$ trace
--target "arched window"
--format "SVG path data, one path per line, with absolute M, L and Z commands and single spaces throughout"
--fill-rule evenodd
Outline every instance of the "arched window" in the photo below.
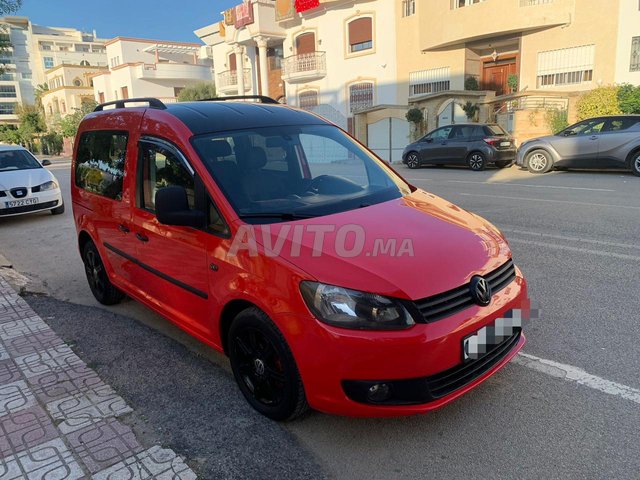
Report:
M 84 60 L 83 59 L 80 63 L 81 66 L 90 66 L 90 63 L 88 61 Z
M 308 32 L 299 35 L 295 37 L 295 51 L 296 55 L 306 54 L 315 52 L 316 48 L 315 33 L 313 32 Z
M 350 113 L 353 113 L 372 107 L 374 99 L 374 86 L 372 82 L 361 82 L 352 84 L 349 87 L 349 109 Z
M 318 91 L 312 90 L 309 90 L 299 93 L 299 107 L 303 109 L 307 109 L 308 110 L 314 107 L 318 106 Z
M 371 17 L 363 17 L 352 20 L 348 24 L 348 31 L 349 53 L 355 53 L 371 49 L 373 48 L 373 36 L 372 31 L 373 21 Z
M 78 77 L 77 77 L 73 80 L 73 84 L 75 87 L 79 87 L 83 85 L 83 84 L 82 80 Z

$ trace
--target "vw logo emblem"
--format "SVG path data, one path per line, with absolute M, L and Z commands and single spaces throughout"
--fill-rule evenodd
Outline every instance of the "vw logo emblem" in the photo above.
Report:
M 254 365 L 255 373 L 258 375 L 263 375 L 265 372 L 265 367 L 264 363 L 261 359 L 257 358 L 255 359 L 254 360 Z
M 471 294 L 476 304 L 482 306 L 486 306 L 490 304 L 492 295 L 491 287 L 487 280 L 480 276 L 476 276 L 471 279 L 470 288 Z

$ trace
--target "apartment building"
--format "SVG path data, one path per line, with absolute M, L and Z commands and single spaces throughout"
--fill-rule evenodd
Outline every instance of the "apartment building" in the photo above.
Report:
M 216 67 L 216 84 L 218 92 L 224 95 L 245 94 L 266 94 L 281 101 L 318 113 L 345 129 L 365 137 L 368 125 L 355 123 L 358 112 L 375 111 L 383 105 L 395 107 L 398 103 L 398 90 L 395 85 L 397 70 L 396 59 L 395 0 L 247 0 L 222 14 L 219 22 L 196 31 L 196 35 L 211 46 Z M 385 118 L 376 118 L 376 113 L 371 113 L 371 123 L 381 122 L 370 136 L 380 140 L 380 144 L 371 145 L 384 158 L 399 157 L 408 136 L 408 126 L 404 116 L 405 107 L 399 107 L 394 119 L 386 109 Z M 390 138 L 395 139 L 396 147 L 390 145 Z
M 155 97 L 167 102 L 175 102 L 180 91 L 184 88 L 205 81 L 212 81 L 213 67 L 211 58 L 206 46 L 197 43 L 175 42 L 133 38 L 116 37 L 106 43 L 106 56 L 108 60 L 108 69 L 97 73 L 92 77 L 95 100 L 100 103 L 136 97 Z
M 634 0 L 404 0 L 397 3 L 396 11 L 398 56 L 397 93 L 401 100 L 424 110 L 428 129 L 454 122 L 468 121 L 461 105 L 467 101 L 481 105 L 481 120 L 497 120 L 520 140 L 549 132 L 543 115 L 548 108 L 568 109 L 570 121 L 575 120 L 575 103 L 581 94 L 598 86 L 626 82 L 640 84 L 640 5 Z M 475 83 L 478 87 L 477 92 L 469 88 Z
M 34 24 L 26 17 L 9 16 L 0 18 L 0 34 L 10 41 L 12 46 L 0 59 L 6 71 L 0 77 L 0 123 L 17 123 L 17 117 L 15 113 L 16 105 L 23 103 L 34 104 L 36 87 L 47 82 L 47 71 L 61 65 L 81 65 L 91 67 L 106 66 L 106 57 L 105 40 L 98 38 L 95 32 L 89 33 L 70 28 L 49 27 Z
M 93 102 L 94 94 L 93 77 L 102 73 L 108 72 L 108 68 L 104 66 L 93 66 L 62 64 L 45 72 L 45 81 L 49 89 L 40 97 L 44 109 L 46 123 L 51 124 L 80 108 L 86 102 Z

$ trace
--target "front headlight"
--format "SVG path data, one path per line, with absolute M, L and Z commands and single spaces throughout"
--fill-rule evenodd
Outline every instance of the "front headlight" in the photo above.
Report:
M 49 181 L 44 183 L 39 186 L 39 191 L 44 191 L 53 190 L 59 188 L 58 182 L 54 181 Z
M 402 304 L 396 300 L 376 294 L 358 291 L 320 283 L 304 281 L 299 285 L 303 298 L 314 315 L 324 323 L 344 328 L 370 330 L 394 330 L 408 328 L 415 324 L 411 316 Z

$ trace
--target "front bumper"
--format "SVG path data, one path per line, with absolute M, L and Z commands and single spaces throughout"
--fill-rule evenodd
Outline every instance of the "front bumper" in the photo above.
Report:
M 432 380 L 462 366 L 462 346 L 464 338 L 491 324 L 510 310 L 528 308 L 526 281 L 518 270 L 516 278 L 509 286 L 497 293 L 488 307 L 472 306 L 446 318 L 427 324 L 418 324 L 408 330 L 388 332 L 354 331 L 327 326 L 313 319 L 313 326 L 298 333 L 297 338 L 289 343 L 296 358 L 308 401 L 313 408 L 328 413 L 352 416 L 367 416 L 376 417 L 408 415 L 425 412 L 441 407 L 480 384 L 500 369 L 521 350 L 526 341 L 522 333 L 501 354 L 476 375 L 459 376 L 455 385 L 447 386 L 436 394 L 421 395 L 412 390 L 410 401 L 400 404 L 377 404 L 358 401 L 358 395 L 349 390 L 349 382 L 415 382 L 409 387 L 414 387 L 422 381 Z
M 60 189 L 54 189 L 54 190 L 36 193 L 30 193 L 25 197 L 20 199 L 16 199 L 10 196 L 0 198 L 0 217 L 5 217 L 29 214 L 53 209 L 62 205 L 63 201 L 61 191 Z M 38 200 L 36 204 L 17 207 L 7 207 L 6 202 L 18 200 L 25 200 L 34 199 Z

